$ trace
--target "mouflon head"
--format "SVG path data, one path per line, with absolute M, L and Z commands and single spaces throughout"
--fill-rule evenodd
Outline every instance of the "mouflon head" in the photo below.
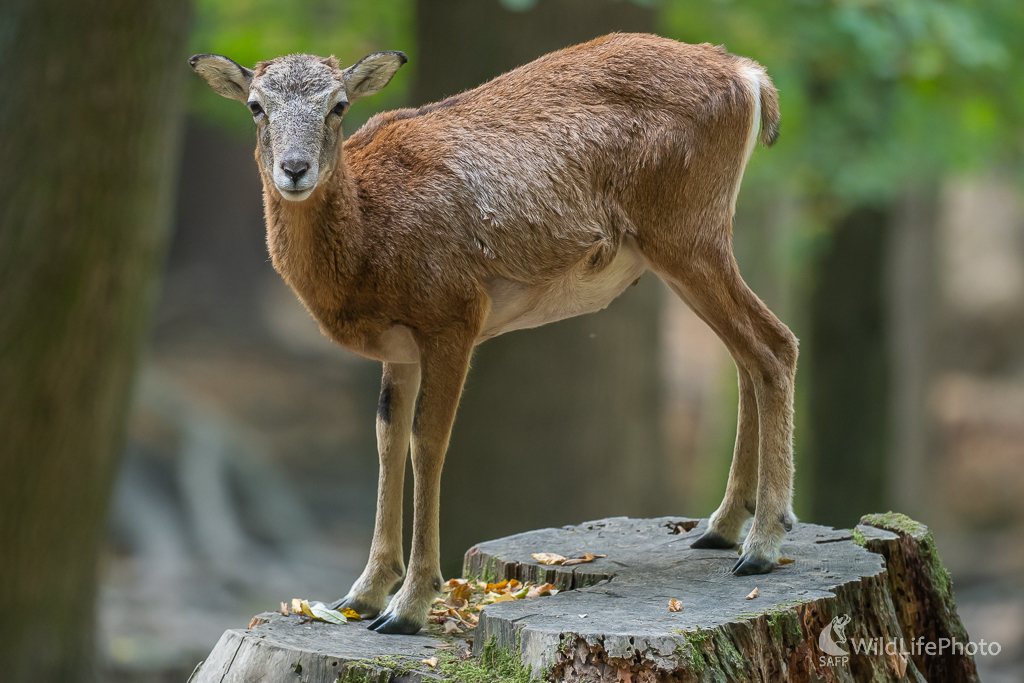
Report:
M 219 95 L 245 103 L 251 111 L 257 130 L 257 158 L 266 187 L 273 186 L 284 200 L 301 201 L 310 196 L 320 182 L 330 174 L 340 157 L 342 118 L 354 100 L 378 93 L 407 60 L 404 52 L 388 51 L 369 55 L 342 71 L 334 57 L 324 58 L 312 55 L 294 54 L 258 63 L 253 71 L 226 57 L 212 54 L 196 54 L 188 62 Z

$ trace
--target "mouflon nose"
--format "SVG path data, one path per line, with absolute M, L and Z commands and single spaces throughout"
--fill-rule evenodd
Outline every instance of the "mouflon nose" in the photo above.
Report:
M 289 178 L 293 184 L 297 184 L 302 177 L 310 167 L 309 163 L 303 160 L 295 158 L 281 160 L 280 167 Z

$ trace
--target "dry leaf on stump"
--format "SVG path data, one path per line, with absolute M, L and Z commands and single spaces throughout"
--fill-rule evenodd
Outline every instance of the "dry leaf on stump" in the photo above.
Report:
M 530 587 L 526 596 L 528 598 L 532 598 L 556 594 L 559 591 L 550 583 L 546 583 Z
M 670 534 L 675 535 L 681 535 L 688 532 L 697 526 L 698 522 L 690 520 L 690 521 L 667 522 L 664 526 L 670 530 Z

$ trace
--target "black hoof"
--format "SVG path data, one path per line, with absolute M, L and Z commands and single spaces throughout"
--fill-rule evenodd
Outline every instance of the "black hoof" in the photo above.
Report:
M 693 542 L 690 547 L 694 549 L 731 549 L 737 544 L 728 540 L 716 532 L 711 531 L 707 531 L 700 537 Z
M 340 610 L 349 608 L 355 611 L 364 619 L 376 617 L 380 613 L 380 609 L 374 607 L 357 599 L 345 597 L 330 603 L 328 607 L 334 610 Z
M 737 576 L 743 576 L 761 574 L 765 574 L 771 571 L 774 563 L 765 559 L 754 556 L 745 556 L 740 557 L 732 569 L 732 573 Z
M 401 617 L 397 615 L 386 612 L 384 612 L 367 627 L 371 630 L 384 634 L 413 635 L 420 631 L 421 625 L 407 618 Z

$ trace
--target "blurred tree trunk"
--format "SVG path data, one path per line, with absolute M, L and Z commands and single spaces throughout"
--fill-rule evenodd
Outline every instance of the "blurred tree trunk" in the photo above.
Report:
M 454 575 L 460 570 L 462 553 L 474 543 L 543 526 L 558 526 L 606 516 L 671 514 L 662 448 L 658 329 L 662 285 L 650 273 L 605 311 L 536 329 L 511 333 L 485 343 L 477 351 L 457 419 L 445 467 L 441 515 L 444 571 Z M 525 3 L 493 0 L 419 0 L 417 7 L 418 52 L 412 105 L 416 106 L 468 89 L 545 53 L 614 31 L 654 31 L 655 12 L 631 3 L 602 0 L 542 0 L 526 12 L 506 9 Z
M 53 0 L 9 0 L 0 6 L 0 56 L 5 72 L 0 108 L 0 441 L 0 664 L 4 683 L 73 683 L 94 678 L 94 616 L 98 555 L 104 533 L 108 499 L 122 443 L 128 397 L 167 232 L 179 117 L 179 80 L 188 72 L 183 49 L 187 23 L 188 0 L 96 0 L 84 4 Z
M 810 331 L 805 365 L 810 395 L 807 403 L 813 455 L 810 503 L 815 523 L 852 527 L 866 510 L 894 508 L 924 514 L 929 477 L 927 452 L 932 439 L 926 408 L 928 382 L 933 364 L 935 330 L 933 300 L 935 256 L 936 188 L 907 189 L 892 203 L 878 207 L 857 206 L 835 225 L 829 246 L 818 260 L 810 305 Z
M 890 407 L 889 452 L 884 505 L 877 509 L 891 508 L 912 515 L 931 516 L 938 512 L 929 506 L 934 479 L 929 454 L 935 452 L 936 443 L 928 408 L 928 391 L 936 370 L 936 305 L 937 225 L 939 220 L 938 187 L 925 187 L 904 192 L 895 205 L 886 245 L 885 293 L 888 301 L 887 324 L 888 363 L 890 372 Z
M 867 511 L 885 508 L 885 478 L 888 472 L 888 398 L 889 362 L 885 291 L 886 238 L 891 218 L 890 210 L 858 206 L 835 224 L 828 248 L 818 259 L 810 303 L 808 351 L 803 363 L 810 395 L 807 403 L 813 455 L 810 503 L 812 518 L 815 523 L 850 527 Z

